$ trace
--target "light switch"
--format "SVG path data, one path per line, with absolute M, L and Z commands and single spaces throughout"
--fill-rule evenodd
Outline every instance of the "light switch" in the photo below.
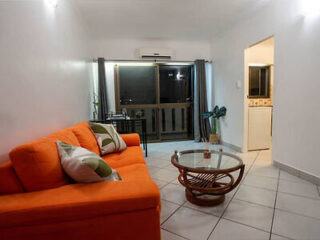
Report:
M 236 87 L 237 89 L 241 89 L 242 85 L 240 80 L 239 80 L 237 81 L 236 82 Z

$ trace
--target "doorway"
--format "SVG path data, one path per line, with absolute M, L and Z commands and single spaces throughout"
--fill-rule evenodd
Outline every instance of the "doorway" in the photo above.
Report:
M 172 140 L 180 140 L 193 139 L 193 102 L 192 98 L 193 94 L 193 64 L 140 63 L 138 64 L 124 64 L 116 64 L 114 68 L 115 74 L 116 111 L 121 112 L 125 111 L 132 118 L 145 118 L 147 121 L 147 131 L 148 139 L 153 141 Z
M 244 151 L 250 151 L 267 149 L 271 149 L 272 145 L 272 129 L 273 107 L 273 97 L 274 75 L 274 37 L 272 36 L 253 45 L 245 49 L 245 60 L 244 105 L 244 145 L 243 147 Z

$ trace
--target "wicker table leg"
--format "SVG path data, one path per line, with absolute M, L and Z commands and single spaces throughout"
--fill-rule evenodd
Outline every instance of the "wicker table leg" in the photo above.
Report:
M 215 206 L 221 204 L 225 199 L 225 195 L 222 195 L 214 196 L 214 198 L 210 198 L 206 199 L 207 198 L 202 198 L 198 196 L 195 195 L 186 188 L 185 191 L 186 197 L 188 201 L 196 205 L 201 206 Z

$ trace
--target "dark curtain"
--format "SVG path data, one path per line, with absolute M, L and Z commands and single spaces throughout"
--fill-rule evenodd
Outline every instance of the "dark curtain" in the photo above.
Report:
M 100 103 L 99 107 L 98 116 L 99 120 L 105 120 L 108 112 L 107 97 L 106 75 L 105 70 L 105 59 L 103 58 L 98 58 L 98 87 L 99 103 Z
M 195 140 L 198 141 L 205 141 L 209 140 L 210 131 L 210 127 L 209 120 L 202 117 L 202 114 L 209 111 L 208 110 L 207 96 L 206 87 L 206 77 L 205 60 L 196 60 L 195 63 L 195 77 L 194 100 L 194 132 Z

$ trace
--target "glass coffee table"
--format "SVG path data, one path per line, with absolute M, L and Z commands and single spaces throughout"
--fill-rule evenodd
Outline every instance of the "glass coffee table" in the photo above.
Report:
M 214 206 L 222 203 L 225 199 L 225 194 L 233 190 L 240 182 L 243 176 L 245 166 L 242 161 L 238 156 L 228 153 L 222 152 L 222 148 L 218 151 L 199 150 L 175 151 L 174 155 L 171 157 L 171 161 L 174 166 L 178 168 L 179 172 L 178 180 L 185 188 L 186 197 L 188 201 L 194 204 L 202 206 Z M 235 180 L 234 175 L 238 174 Z

